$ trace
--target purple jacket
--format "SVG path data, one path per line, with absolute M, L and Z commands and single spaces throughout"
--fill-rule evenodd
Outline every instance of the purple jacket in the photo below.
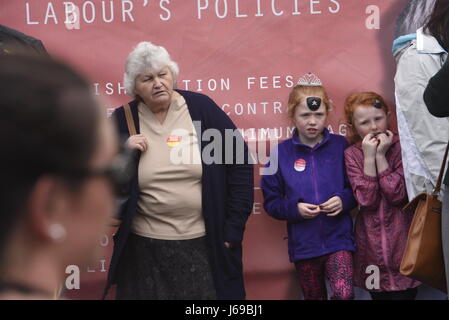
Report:
M 348 212 L 356 206 L 356 203 L 345 171 L 344 152 L 348 145 L 344 137 L 337 135 L 331 134 L 325 128 L 323 141 L 312 148 L 301 143 L 295 130 L 293 137 L 279 144 L 271 155 L 271 161 L 278 155 L 278 169 L 275 174 L 262 176 L 261 185 L 264 197 L 264 208 L 269 215 L 277 219 L 287 221 L 289 258 L 291 262 L 320 256 L 342 250 L 355 251 L 352 220 Z M 343 211 L 335 217 L 328 217 L 324 212 L 311 220 L 303 219 L 299 214 L 297 206 L 298 202 L 320 205 L 334 196 L 339 196 L 343 203 Z

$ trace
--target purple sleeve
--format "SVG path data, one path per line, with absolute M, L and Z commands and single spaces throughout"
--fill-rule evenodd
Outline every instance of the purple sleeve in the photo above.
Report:
M 280 168 L 277 171 L 274 175 L 263 175 L 261 179 L 261 186 L 264 198 L 264 209 L 269 215 L 279 220 L 285 220 L 292 223 L 303 221 L 304 219 L 300 216 L 297 205 L 301 199 L 286 199 L 284 187 L 284 180 L 283 180 Z
M 346 173 L 344 173 L 344 182 L 345 184 L 344 189 L 339 192 L 336 193 L 335 196 L 339 196 L 342 201 L 343 206 L 343 210 L 342 211 L 346 212 L 352 210 L 357 204 L 354 197 L 349 180 Z

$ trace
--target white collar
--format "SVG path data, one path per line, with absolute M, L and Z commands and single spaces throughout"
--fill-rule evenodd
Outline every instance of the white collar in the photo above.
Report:
M 417 49 L 418 53 L 425 54 L 437 54 L 446 53 L 446 52 L 441 46 L 438 42 L 437 39 L 430 35 L 424 32 L 423 27 L 422 27 L 417 30 Z

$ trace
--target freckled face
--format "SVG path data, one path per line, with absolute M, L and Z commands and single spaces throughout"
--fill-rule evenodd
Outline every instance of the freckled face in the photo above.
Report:
M 322 103 L 319 109 L 313 112 L 306 104 L 306 99 L 296 107 L 293 120 L 298 132 L 300 140 L 304 143 L 317 142 L 321 137 L 321 135 L 325 127 L 327 118 L 327 112 L 326 107 L 324 103 Z
M 383 109 L 376 108 L 373 106 L 357 106 L 353 114 L 353 123 L 356 130 L 358 134 L 361 138 L 363 140 L 365 136 L 371 133 L 377 134 L 386 132 L 388 128 L 387 115 Z

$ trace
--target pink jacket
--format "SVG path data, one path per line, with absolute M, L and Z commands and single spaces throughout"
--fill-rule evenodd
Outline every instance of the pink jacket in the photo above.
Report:
M 359 204 L 359 211 L 356 218 L 355 231 L 357 250 L 354 256 L 354 285 L 370 291 L 399 291 L 417 287 L 420 283 L 400 274 L 399 268 L 406 243 L 412 216 L 403 212 L 402 208 L 408 201 L 404 177 L 401 155 L 401 149 L 399 138 L 395 135 L 393 143 L 385 155 L 390 167 L 376 177 L 371 177 L 364 174 L 363 166 L 364 158 L 361 143 L 355 144 L 346 149 L 345 156 L 347 174 L 349 179 L 356 199 Z M 373 270 L 367 267 L 371 265 L 377 266 L 380 274 L 379 288 L 367 287 L 366 281 L 369 276 L 368 285 L 373 284 Z

